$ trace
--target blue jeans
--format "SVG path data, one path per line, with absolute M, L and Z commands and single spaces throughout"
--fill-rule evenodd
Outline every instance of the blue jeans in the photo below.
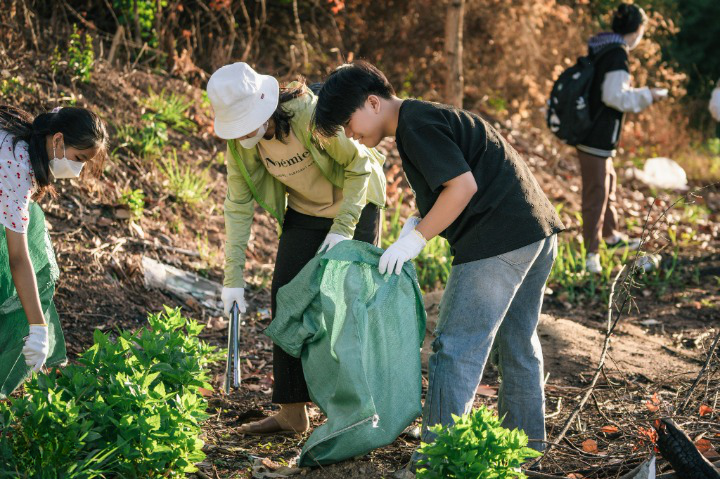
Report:
M 544 449 L 544 443 L 532 439 L 545 440 L 543 373 L 543 358 L 537 330 L 546 282 L 557 253 L 557 236 L 553 236 L 498 256 L 453 266 L 440 306 L 439 318 L 432 354 L 429 360 L 429 385 L 423 412 L 422 441 L 429 443 L 434 439 L 434 434 L 428 430 L 428 426 L 439 424 L 446 426 L 453 424 L 452 414 L 461 415 L 471 411 L 478 386 L 491 350 L 496 351 L 501 380 L 498 407 L 500 416 L 505 415 L 504 427 L 523 429 L 531 440 L 529 446 L 540 451 Z

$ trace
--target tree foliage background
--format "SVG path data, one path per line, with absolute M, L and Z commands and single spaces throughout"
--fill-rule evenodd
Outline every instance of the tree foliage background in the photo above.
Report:
M 125 67 L 148 67 L 202 85 L 213 70 L 232 61 L 247 61 L 262 71 L 288 80 L 299 73 L 317 81 L 343 61 L 361 57 L 380 65 L 401 94 L 442 101 L 444 75 L 443 36 L 446 3 L 431 0 L 62 0 L 5 0 L 9 7 L 2 12 L 3 24 L 22 27 L 19 37 L 4 33 L 9 51 L 27 46 L 40 52 L 64 43 L 75 25 L 92 36 L 97 55 Z M 586 51 L 586 42 L 590 35 L 607 28 L 617 0 L 466 0 L 465 8 L 464 41 L 465 107 L 484 111 L 502 119 L 542 121 L 542 106 L 557 74 Z M 634 119 L 627 127 L 644 141 L 659 142 L 660 148 L 675 150 L 687 137 L 679 135 L 677 144 L 669 144 L 665 128 L 684 124 L 689 116 L 695 119 L 693 127 L 710 130 L 710 121 L 702 104 L 720 73 L 720 3 L 716 0 L 636 0 L 651 16 L 648 38 L 632 56 L 636 83 L 669 87 L 678 104 L 666 104 Z M 632 134 L 627 146 L 633 148 Z

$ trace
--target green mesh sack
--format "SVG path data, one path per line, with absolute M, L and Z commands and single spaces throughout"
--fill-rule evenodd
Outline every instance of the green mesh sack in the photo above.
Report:
M 30 368 L 26 366 L 22 352 L 25 337 L 29 334 L 29 325 L 15 288 L 10 268 L 5 228 L 0 225 L 0 399 L 4 398 L 17 388 L 30 373 Z M 45 223 L 45 217 L 40 207 L 31 201 L 27 238 L 30 257 L 35 273 L 42 307 L 49 330 L 49 344 L 50 348 L 46 366 L 50 367 L 59 365 L 67 361 L 64 337 L 61 329 L 58 315 L 53 302 L 54 291 L 59 272 L 50 238 Z
M 343 241 L 329 251 L 312 259 L 291 282 L 279 290 L 277 297 L 278 306 L 275 318 L 264 332 L 290 355 L 301 358 L 305 380 L 312 400 L 327 415 L 327 421 L 313 432 L 305 444 L 298 462 L 302 466 L 314 466 L 333 463 L 367 453 L 376 448 L 392 443 L 421 412 L 421 377 L 420 348 L 424 338 L 426 315 L 415 269 L 411 261 L 406 262 L 400 275 L 378 273 L 378 262 L 384 250 L 363 242 Z

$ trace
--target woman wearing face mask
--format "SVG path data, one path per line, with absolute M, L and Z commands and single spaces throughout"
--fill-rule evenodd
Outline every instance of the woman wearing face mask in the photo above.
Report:
M 629 4 L 621 4 L 613 15 L 612 32 L 603 32 L 591 38 L 588 44 L 590 57 L 595 59 L 595 75 L 590 92 L 590 110 L 596 120 L 589 136 L 577 147 L 582 177 L 582 201 L 583 235 L 587 253 L 586 268 L 590 273 L 601 273 L 601 267 L 598 252 L 600 242 L 604 241 L 609 247 L 628 247 L 635 250 L 640 242 L 618 231 L 618 214 L 614 205 L 617 179 L 613 161 L 620 138 L 626 112 L 638 113 L 668 95 L 666 90 L 655 88 L 632 88 L 629 70 L 629 52 L 639 44 L 645 32 L 647 17 L 642 8 Z
M 243 274 L 246 248 L 250 237 L 255 201 L 271 214 L 282 228 L 271 286 L 271 302 L 273 314 L 277 311 L 276 295 L 279 288 L 290 282 L 319 251 L 329 250 L 342 241 L 352 239 L 378 244 L 379 236 L 379 215 L 385 201 L 385 178 L 382 170 L 383 156 L 376 151 L 364 147 L 341 134 L 321 144 L 312 135 L 310 125 L 317 98 L 302 82 L 294 82 L 281 89 L 275 78 L 257 73 L 244 62 L 221 67 L 208 81 L 207 92 L 215 113 L 215 133 L 228 141 L 227 163 L 228 175 L 228 191 L 224 206 L 226 229 L 226 264 L 222 298 L 227 315 L 235 302 L 243 313 L 246 308 Z M 268 434 L 280 432 L 302 432 L 308 429 L 309 422 L 305 404 L 310 401 L 300 361 L 275 345 L 273 355 L 274 387 L 273 402 L 282 406 L 279 413 L 263 420 L 244 425 L 240 431 L 247 434 Z
M 5 366 L 4 377 L 0 377 L 0 396 L 7 394 L 17 387 L 27 374 L 29 369 L 39 372 L 51 352 L 54 364 L 64 361 L 64 342 L 52 301 L 57 269 L 41 211 L 31 200 L 36 200 L 48 193 L 54 195 L 53 182 L 58 179 L 77 178 L 87 163 L 94 159 L 102 160 L 107 138 L 105 126 L 97 116 L 84 108 L 68 107 L 41 114 L 34 118 L 26 112 L 9 106 L 0 106 L 0 222 L 4 227 L 0 232 L 0 253 L 0 323 L 18 321 L 17 327 L 12 329 L 13 333 L 0 335 L 0 362 Z M 40 266 L 48 267 L 51 273 L 33 269 Z M 56 318 L 48 324 L 48 316 Z

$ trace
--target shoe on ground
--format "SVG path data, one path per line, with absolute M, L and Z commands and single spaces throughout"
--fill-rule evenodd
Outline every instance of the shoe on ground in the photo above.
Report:
M 585 267 L 586 271 L 592 274 L 600 274 L 602 271 L 599 254 L 595 253 L 588 253 L 586 257 Z
M 623 249 L 627 249 L 631 251 L 637 250 L 640 247 L 641 243 L 640 239 L 634 238 L 630 238 L 626 235 L 616 234 L 603 240 L 608 248 L 618 249 L 617 248 Z

